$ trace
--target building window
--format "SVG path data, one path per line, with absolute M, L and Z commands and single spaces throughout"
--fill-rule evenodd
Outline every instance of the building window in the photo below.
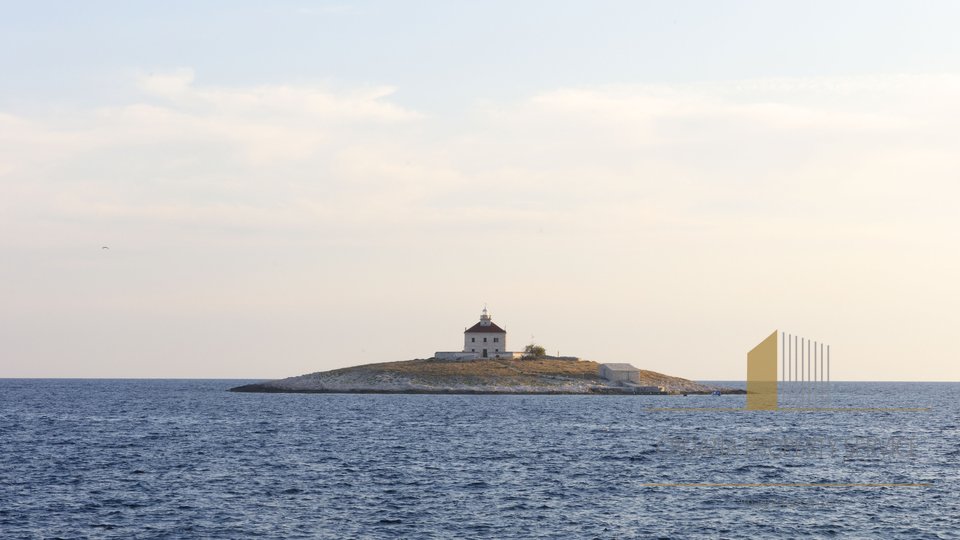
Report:
M 496 343 L 499 342 L 499 338 L 498 337 L 494 337 L 492 341 Z
M 471 339 L 471 342 L 475 342 L 475 338 L 473 336 Z
M 487 342 L 487 338 L 485 336 L 483 339 L 484 342 Z
M 498 347 L 496 350 L 495 348 L 495 352 L 499 352 L 499 351 Z
M 471 349 L 471 352 L 476 352 L 475 349 Z

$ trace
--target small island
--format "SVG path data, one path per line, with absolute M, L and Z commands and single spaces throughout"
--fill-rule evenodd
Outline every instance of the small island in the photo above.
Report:
M 709 394 L 718 391 L 722 393 L 745 393 L 739 390 L 711 386 L 646 370 L 638 370 L 642 385 L 607 380 L 600 376 L 600 364 L 594 361 L 561 359 L 545 357 L 525 359 L 486 359 L 467 361 L 435 359 L 422 359 L 364 365 L 239 386 L 230 390 L 236 392 L 345 393 L 479 394 Z
M 572 357 L 547 356 L 543 347 L 531 344 L 522 352 L 509 352 L 506 345 L 506 330 L 494 324 L 485 306 L 479 322 L 464 330 L 464 347 L 462 351 L 437 351 L 432 358 L 362 365 L 240 386 L 230 390 L 238 392 L 348 393 L 490 394 L 677 394 L 746 393 L 742 390 L 711 386 L 634 367 L 627 363 L 599 363 Z

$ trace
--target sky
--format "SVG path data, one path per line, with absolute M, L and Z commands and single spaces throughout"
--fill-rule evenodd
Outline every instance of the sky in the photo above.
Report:
M 420 358 L 462 347 L 462 331 L 476 321 L 485 303 L 514 351 L 534 341 L 553 353 L 616 362 L 699 380 L 744 380 L 746 352 L 777 328 L 830 344 L 835 380 L 960 380 L 960 282 L 960 99 L 960 3 L 861 1 L 321 2 L 292 1 L 42 2 L 0 2 L 0 377 L 274 378 L 365 363 Z

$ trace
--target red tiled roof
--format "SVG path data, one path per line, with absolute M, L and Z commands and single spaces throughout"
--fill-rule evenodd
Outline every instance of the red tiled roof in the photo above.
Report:
M 486 326 L 481 325 L 479 322 L 472 326 L 463 333 L 505 333 L 507 332 L 495 324 L 491 322 Z

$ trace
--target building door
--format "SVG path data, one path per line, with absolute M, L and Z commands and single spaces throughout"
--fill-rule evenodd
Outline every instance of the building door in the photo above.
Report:
M 482 352 L 482 356 L 483 358 L 487 358 L 488 356 L 488 351 L 487 349 L 483 349 Z

